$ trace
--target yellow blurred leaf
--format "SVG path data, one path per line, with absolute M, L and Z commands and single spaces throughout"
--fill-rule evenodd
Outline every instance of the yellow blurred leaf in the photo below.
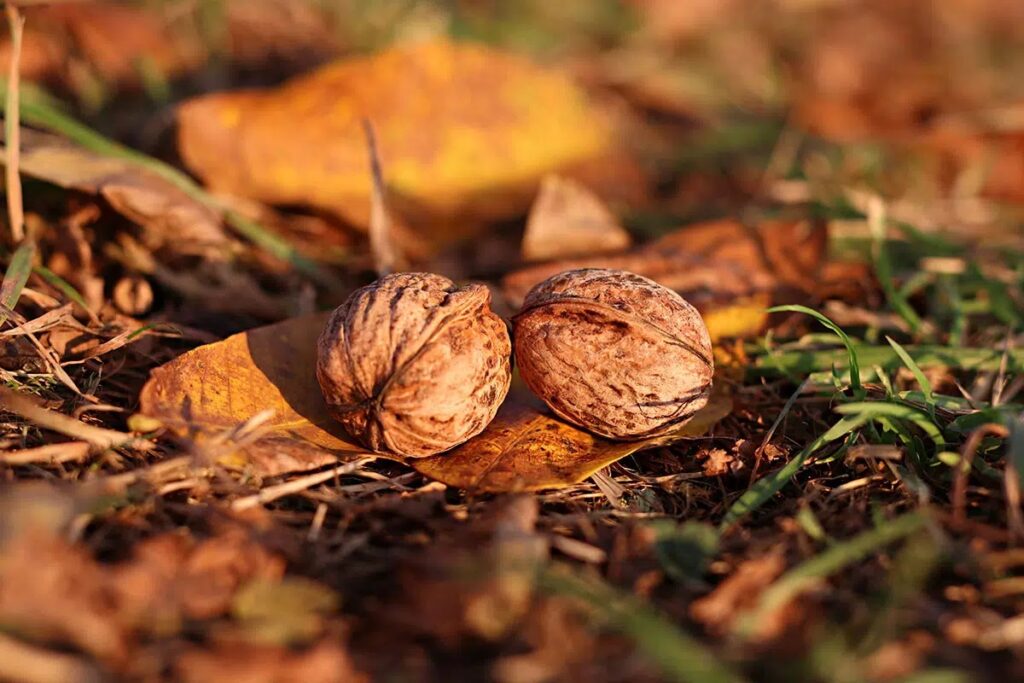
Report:
M 175 432 L 189 437 L 216 455 L 221 464 L 270 476 L 315 468 L 369 452 L 352 442 L 327 412 L 315 375 L 316 340 L 328 316 L 322 312 L 251 330 L 193 350 L 154 370 L 141 395 L 140 415 L 158 420 Z M 612 442 L 584 432 L 531 405 L 513 390 L 495 419 L 480 435 L 448 453 L 407 461 L 416 470 L 447 485 L 485 491 L 528 490 L 564 487 L 581 481 L 594 472 L 630 454 L 704 433 L 731 411 L 732 402 L 721 382 L 706 407 L 676 433 L 657 438 L 633 442 Z
M 707 326 L 712 343 L 716 343 L 723 339 L 738 338 L 749 338 L 758 335 L 765 326 L 768 316 L 767 309 L 771 304 L 771 297 L 763 293 L 755 296 L 741 298 L 722 305 L 704 310 L 702 316 Z
M 301 577 L 289 576 L 279 580 L 256 578 L 243 585 L 235 594 L 232 600 L 232 613 L 250 640 L 260 642 L 289 645 L 311 641 L 321 633 L 323 625 L 321 616 L 338 608 L 339 598 L 334 592 L 317 582 Z
M 179 111 L 179 149 L 186 164 L 215 190 L 280 204 L 306 204 L 337 213 L 356 226 L 365 226 L 369 217 L 370 173 L 361 122 L 366 118 L 374 125 L 394 210 L 413 227 L 448 236 L 464 235 L 479 222 L 524 213 L 542 178 L 548 172 L 576 173 L 595 183 L 617 173 L 613 159 L 622 160 L 605 119 L 594 111 L 581 91 L 562 75 L 539 67 L 520 57 L 483 46 L 440 41 L 395 47 L 373 56 L 344 59 L 273 90 L 208 95 L 185 103 Z M 621 197 L 627 184 L 619 176 L 606 184 Z

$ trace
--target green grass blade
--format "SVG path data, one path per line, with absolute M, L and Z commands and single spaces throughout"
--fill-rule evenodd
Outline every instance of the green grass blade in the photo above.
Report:
M 875 197 L 869 203 L 867 219 L 872 236 L 872 253 L 876 276 L 880 283 L 890 307 L 905 321 L 915 335 L 921 330 L 923 323 L 921 319 L 910 305 L 906 297 L 896 288 L 892 264 L 886 244 L 886 219 L 884 205 L 880 198 Z
M 831 366 L 848 367 L 849 353 L 846 349 L 809 350 L 801 349 L 777 349 L 767 354 L 756 347 L 752 347 L 755 357 L 748 370 L 755 375 L 770 375 L 803 376 Z M 920 368 L 942 367 L 973 371 L 999 371 L 1003 354 L 1001 350 L 968 347 L 954 348 L 936 345 L 912 345 L 903 347 Z M 886 345 L 863 345 L 855 344 L 853 348 L 859 360 L 866 367 L 878 366 L 890 369 L 901 362 L 893 347 Z M 1007 371 L 1018 373 L 1024 372 L 1024 349 L 1009 349 L 1006 354 Z M 757 350 L 762 352 L 758 357 Z
M 934 398 L 932 385 L 921 369 L 906 350 L 892 338 L 887 335 L 886 340 L 894 350 L 906 367 L 911 371 L 918 383 L 924 396 L 926 401 L 930 406 L 934 407 Z
M 849 363 L 851 387 L 856 394 L 862 393 L 859 362 L 857 352 L 851 340 L 842 329 L 827 317 L 817 311 L 801 305 L 786 305 L 769 308 L 768 313 L 781 312 L 793 312 L 802 313 L 810 316 L 835 333 L 839 337 L 846 349 Z
M 0 285 L 0 302 L 8 309 L 14 309 L 32 271 L 32 260 L 35 249 L 34 243 L 27 239 L 14 253 Z M 6 315 L 0 311 L 0 323 L 6 321 Z
M 742 620 L 739 631 L 750 634 L 765 616 L 782 606 L 816 581 L 827 577 L 852 564 L 862 560 L 883 547 L 915 532 L 924 526 L 926 518 L 918 513 L 909 513 L 888 522 L 882 526 L 859 534 L 848 540 L 837 543 L 818 555 L 802 563 L 785 574 L 762 594 L 757 607 Z
M 86 311 L 90 310 L 84 299 L 75 287 L 49 269 L 44 266 L 39 265 L 32 270 L 48 283 L 60 291 L 69 300 L 77 304 Z
M 799 471 L 809 457 L 823 446 L 848 434 L 866 423 L 870 419 L 859 415 L 853 415 L 842 419 L 816 439 L 777 471 L 758 480 L 730 506 L 719 526 L 720 532 L 724 532 L 740 519 L 758 508 L 784 487 L 787 482 Z
M 646 604 L 627 594 L 622 593 L 598 579 L 583 578 L 565 570 L 543 572 L 540 581 L 541 587 L 549 593 L 574 598 L 583 602 L 601 618 L 608 626 L 632 639 L 639 650 L 659 666 L 668 680 L 684 683 L 738 683 L 744 679 L 725 664 L 718 660 L 710 650 Z
M 921 428 L 933 441 L 939 450 L 943 450 L 945 446 L 945 440 L 941 431 L 926 412 L 908 405 L 879 401 L 869 401 L 865 402 L 853 402 L 841 405 L 836 408 L 837 412 L 844 415 L 861 417 L 868 421 L 882 416 L 892 418 L 896 418 L 909 421 Z

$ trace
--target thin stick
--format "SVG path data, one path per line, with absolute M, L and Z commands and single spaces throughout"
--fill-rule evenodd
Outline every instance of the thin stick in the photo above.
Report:
M 92 449 L 89 443 L 82 441 L 74 441 L 45 445 L 40 447 L 0 453 L 0 464 L 11 465 L 22 465 L 36 463 L 61 463 L 71 461 L 79 461 L 87 458 Z
M 12 48 L 9 67 L 7 95 L 5 107 L 5 141 L 6 151 L 5 176 L 9 222 L 13 241 L 16 244 L 21 242 L 24 236 L 24 218 L 22 192 L 19 173 L 20 139 L 19 93 L 21 46 L 25 19 L 15 4 L 7 2 L 5 7 L 10 30 Z
M 386 192 L 378 147 L 374 129 L 369 120 L 364 119 L 363 124 L 368 150 L 371 172 L 372 185 L 371 198 L 371 212 L 369 230 L 370 249 L 374 259 L 374 265 L 378 276 L 383 276 L 395 271 L 397 267 L 398 257 L 392 238 L 392 225 L 386 202 Z
M 953 510 L 952 515 L 952 523 L 961 529 L 966 522 L 967 488 L 970 470 L 977 451 L 985 436 L 995 436 L 999 438 L 1006 438 L 1010 432 L 1004 426 L 996 423 L 988 423 L 978 427 L 970 434 L 962 449 L 961 463 L 957 465 L 952 488 L 951 501 Z
M 44 407 L 38 400 L 5 387 L 0 387 L 0 409 L 14 413 L 42 428 L 61 433 L 89 444 L 95 452 L 99 452 L 114 448 L 126 447 L 141 451 L 152 450 L 152 443 L 128 433 L 93 426 Z
M 243 511 L 301 491 L 339 476 L 351 473 L 375 459 L 374 457 L 365 457 L 338 466 L 330 470 L 313 474 L 280 484 L 262 489 L 256 494 L 235 500 L 232 504 L 232 509 L 236 511 Z

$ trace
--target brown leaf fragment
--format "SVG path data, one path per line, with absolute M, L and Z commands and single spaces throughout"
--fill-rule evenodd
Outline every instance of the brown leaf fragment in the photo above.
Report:
M 198 620 L 218 618 L 229 614 L 239 589 L 253 582 L 280 582 L 285 573 L 284 558 L 265 547 L 258 533 L 246 523 L 217 523 L 214 535 L 199 540 L 185 533 L 164 533 L 142 541 L 133 550 L 131 559 L 108 568 L 104 576 L 113 588 L 117 620 L 126 629 L 160 635 L 172 634 L 180 629 L 184 619 Z
M 554 175 L 545 176 L 530 212 L 522 244 L 522 256 L 527 261 L 539 261 L 577 257 L 624 250 L 631 245 L 631 238 L 602 200 L 582 184 L 572 179 Z
M 709 477 L 720 476 L 729 473 L 735 460 L 735 456 L 720 448 L 713 448 L 702 451 L 697 457 L 702 460 L 703 475 Z
M 153 291 L 147 280 L 137 275 L 131 275 L 119 279 L 112 292 L 112 299 L 115 306 L 126 315 L 135 316 L 141 316 L 148 312 L 153 303 L 154 297 Z
M 530 649 L 527 653 L 509 655 L 497 660 L 492 670 L 493 677 L 501 683 L 539 683 L 556 680 L 573 680 L 580 676 L 580 669 L 593 661 L 597 644 L 592 630 L 587 627 L 569 601 L 558 599 L 546 599 L 530 612 L 523 627 L 523 636 Z
M 36 5 L 26 12 L 27 23 L 21 70 L 23 78 L 43 81 L 69 88 L 83 87 L 87 78 L 100 79 L 106 85 L 133 88 L 143 84 L 141 64 L 166 78 L 171 78 L 195 65 L 198 55 L 192 42 L 173 35 L 159 13 L 123 4 L 72 1 L 54 2 L 21 0 L 18 5 Z M 10 44 L 5 40 L 0 46 L 0 62 L 5 73 L 10 57 Z
M 104 571 L 82 549 L 71 546 L 60 537 L 28 530 L 0 546 L 0 622 L 7 628 L 31 638 L 70 644 L 102 661 L 121 662 L 128 656 L 130 645 L 129 635 L 117 620 L 112 587 L 108 582 Z
M 57 136 L 26 129 L 22 131 L 20 166 L 23 172 L 62 187 L 100 195 L 117 211 L 146 229 L 144 243 L 151 249 L 167 247 L 176 252 L 223 258 L 225 248 L 230 242 L 217 213 L 189 196 L 166 180 L 127 160 L 106 157 L 77 146 Z
M 67 490 L 51 492 L 19 488 L 0 499 L 3 526 L 0 530 L 0 619 L 5 631 L 27 640 L 66 645 L 88 654 L 113 671 L 130 666 L 139 642 L 149 636 L 167 636 L 177 634 L 185 622 L 221 618 L 229 613 L 240 587 L 257 582 L 278 584 L 284 575 L 284 557 L 268 549 L 271 536 L 249 522 L 233 519 L 212 519 L 213 535 L 198 540 L 186 531 L 159 534 L 136 544 L 128 559 L 111 564 L 99 564 L 85 548 L 66 541 L 66 527 L 73 516 L 95 506 L 95 500 L 68 501 Z
M 781 554 L 772 553 L 743 562 L 734 572 L 707 595 L 693 602 L 690 608 L 690 615 L 713 633 L 726 633 L 743 612 L 752 608 L 756 605 L 763 590 L 782 574 L 786 567 L 785 559 Z
M 937 646 L 935 636 L 924 630 L 913 630 L 905 638 L 886 642 L 867 658 L 867 668 L 870 681 L 882 683 L 904 679 L 918 671 Z

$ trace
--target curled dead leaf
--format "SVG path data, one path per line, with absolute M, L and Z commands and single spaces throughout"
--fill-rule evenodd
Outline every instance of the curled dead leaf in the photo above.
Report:
M 623 250 L 631 246 L 631 238 L 602 200 L 583 185 L 571 179 L 549 174 L 542 182 L 539 193 L 531 209 L 522 243 L 522 257 L 529 262 L 576 257 Z
M 62 187 L 100 195 L 117 211 L 146 229 L 144 242 L 149 248 L 169 247 L 179 253 L 191 253 L 223 259 L 224 247 L 230 243 L 217 212 L 198 202 L 165 179 L 127 160 L 106 157 L 73 144 L 57 136 L 25 129 L 21 133 L 20 167 L 22 172 Z
M 828 237 L 826 227 L 806 221 L 766 221 L 757 226 L 747 226 L 738 221 L 727 219 L 686 226 L 646 245 L 621 253 L 558 261 L 530 267 L 509 274 L 502 282 L 505 295 L 513 305 L 519 305 L 533 286 L 557 273 L 576 268 L 609 268 L 629 271 L 649 278 L 680 293 L 706 315 L 712 314 L 716 303 L 745 297 L 770 296 L 779 292 L 795 289 L 813 293 L 826 260 Z

